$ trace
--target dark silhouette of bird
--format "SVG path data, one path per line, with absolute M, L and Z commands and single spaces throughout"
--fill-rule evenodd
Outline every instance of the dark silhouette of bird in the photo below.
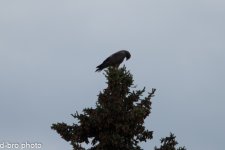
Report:
M 125 50 L 121 50 L 113 54 L 104 60 L 103 63 L 96 67 L 96 69 L 97 67 L 96 72 L 99 72 L 105 68 L 112 66 L 113 67 L 118 68 L 121 63 L 123 62 L 124 58 L 126 58 L 126 60 L 130 59 L 131 55 L 129 52 L 130 51 Z

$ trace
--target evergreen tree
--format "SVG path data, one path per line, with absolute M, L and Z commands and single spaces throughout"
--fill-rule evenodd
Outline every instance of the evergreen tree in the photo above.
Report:
M 183 147 L 176 148 L 176 146 L 178 143 L 175 138 L 177 137 L 173 135 L 175 134 L 170 133 L 170 136 L 168 137 L 163 138 L 159 141 L 161 141 L 161 146 L 159 148 L 155 147 L 155 150 L 187 150 L 185 149 L 187 148 Z
M 99 93 L 97 102 L 96 103 L 96 108 L 85 108 L 82 114 L 76 113 L 72 115 L 79 122 L 72 125 L 68 125 L 65 123 L 60 123 L 52 124 L 52 129 L 57 131 L 61 136 L 65 140 L 71 143 L 74 150 L 86 150 L 82 146 L 85 142 L 86 144 L 91 143 L 91 148 L 88 150 L 141 150 L 139 143 L 153 138 L 153 131 L 146 130 L 143 124 L 145 119 L 151 112 L 151 99 L 154 95 L 156 89 L 154 89 L 144 97 L 143 95 L 145 92 L 145 87 L 141 90 L 136 90 L 133 81 L 133 77 L 130 72 L 126 70 L 125 66 L 119 69 L 109 68 L 106 70 L 104 74 L 107 80 L 107 87 L 103 91 Z M 163 145 L 170 145 L 170 140 L 165 139 L 161 141 L 165 143 Z M 155 148 L 155 150 L 176 150 L 174 149 L 166 149 L 162 145 L 159 149 Z M 173 143 L 172 147 L 175 147 L 176 143 Z M 178 149 L 181 150 L 186 150 L 184 149 Z
M 131 91 L 133 84 L 133 78 L 129 71 L 128 72 L 124 66 L 123 68 L 119 69 L 109 68 L 106 72 L 105 76 L 107 80 L 107 88 L 100 92 L 98 96 L 98 100 L 96 104 L 96 108 L 87 108 L 83 110 L 83 114 L 76 113 L 72 116 L 80 122 L 78 124 L 68 125 L 64 123 L 58 123 L 52 125 L 52 129 L 56 130 L 66 141 L 70 141 L 73 146 L 74 150 L 85 149 L 81 147 L 81 143 L 88 143 L 91 141 L 92 146 L 89 150 L 139 150 L 141 149 L 138 143 L 152 138 L 152 131 L 146 130 L 144 126 L 143 127 L 144 119 L 150 114 L 151 108 L 151 102 L 150 100 L 156 90 L 152 88 L 152 92 L 148 94 L 148 96 L 142 99 L 140 98 L 146 89 Z

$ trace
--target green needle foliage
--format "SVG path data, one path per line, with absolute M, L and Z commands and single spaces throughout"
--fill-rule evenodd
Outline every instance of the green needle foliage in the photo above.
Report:
M 82 114 L 76 113 L 72 115 L 78 123 L 72 125 L 68 125 L 65 123 L 60 123 L 52 124 L 51 128 L 61 135 L 62 138 L 67 141 L 70 142 L 74 150 L 86 150 L 82 145 L 89 144 L 92 146 L 87 150 L 141 150 L 139 143 L 153 138 L 153 132 L 146 129 L 143 124 L 145 119 L 151 112 L 151 99 L 154 95 L 156 89 L 152 89 L 151 93 L 147 93 L 145 98 L 143 95 L 145 92 L 145 88 L 141 90 L 135 90 L 133 83 L 133 77 L 130 72 L 126 70 L 125 66 L 119 69 L 109 68 L 105 71 L 105 76 L 107 80 L 107 87 L 103 91 L 99 93 L 97 102 L 96 103 L 96 108 L 84 108 Z
M 162 138 L 160 141 L 161 141 L 161 146 L 159 148 L 155 147 L 155 150 L 187 150 L 185 149 L 187 148 L 183 147 L 176 148 L 176 146 L 178 143 L 175 138 L 177 137 L 173 134 L 171 132 L 169 137 Z
M 67 141 L 70 141 L 73 146 L 74 150 L 81 150 L 85 149 L 81 146 L 82 142 L 87 144 L 91 141 L 92 146 L 89 150 L 139 150 L 141 149 L 138 143 L 152 138 L 153 132 L 145 129 L 144 125 L 143 127 L 144 119 L 150 114 L 151 108 L 151 102 L 150 100 L 156 90 L 152 88 L 152 92 L 148 94 L 145 98 L 141 99 L 142 96 L 146 89 L 131 91 L 133 84 L 133 78 L 129 71 L 127 71 L 125 67 L 119 69 L 110 68 L 105 72 L 105 76 L 107 80 L 107 88 L 100 92 L 98 96 L 98 100 L 96 104 L 96 108 L 86 108 L 83 110 L 83 114 L 76 113 L 72 116 L 80 122 L 78 124 L 68 125 L 64 123 L 58 123 L 52 125 L 52 129 L 56 130 L 61 136 L 61 137 Z

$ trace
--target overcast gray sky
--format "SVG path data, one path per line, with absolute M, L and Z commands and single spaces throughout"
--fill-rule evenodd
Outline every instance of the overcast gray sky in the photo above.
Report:
M 159 145 L 159 138 L 167 136 L 171 132 L 175 134 L 180 145 L 184 145 L 190 150 L 220 150 L 224 149 L 225 129 L 225 98 L 224 94 L 225 80 L 225 0 L 219 0 L 139 0 L 107 1 L 103 0 L 85 1 L 72 1 L 68 0 L 60 1 L 41 0 L 37 1 L 24 0 L 18 1 L 7 1 L 1 0 L 0 5 L 0 117 L 0 142 L 22 143 L 27 141 L 31 143 L 37 142 L 42 143 L 42 150 L 50 150 L 71 149 L 73 148 L 54 131 L 50 129 L 52 123 L 60 122 L 73 123 L 73 119 L 70 115 L 77 110 L 81 112 L 84 107 L 94 107 L 99 91 L 105 88 L 105 79 L 102 73 L 95 73 L 95 67 L 113 52 L 124 48 L 131 52 L 132 58 L 124 63 L 134 76 L 135 83 L 140 90 L 145 86 L 150 91 L 152 87 L 157 89 L 156 95 L 153 99 L 152 113 L 146 120 L 146 127 L 154 132 L 154 139 L 141 145 L 145 150 L 153 149 L 154 145 Z

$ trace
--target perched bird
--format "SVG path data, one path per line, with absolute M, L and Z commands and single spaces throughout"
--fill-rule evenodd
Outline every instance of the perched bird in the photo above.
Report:
M 110 66 L 118 68 L 121 63 L 122 63 L 125 57 L 127 61 L 131 56 L 131 54 L 126 50 L 121 50 L 113 54 L 103 61 L 103 63 L 96 67 L 96 69 L 97 67 L 96 72 L 98 71 L 99 72 L 105 68 L 109 67 Z

